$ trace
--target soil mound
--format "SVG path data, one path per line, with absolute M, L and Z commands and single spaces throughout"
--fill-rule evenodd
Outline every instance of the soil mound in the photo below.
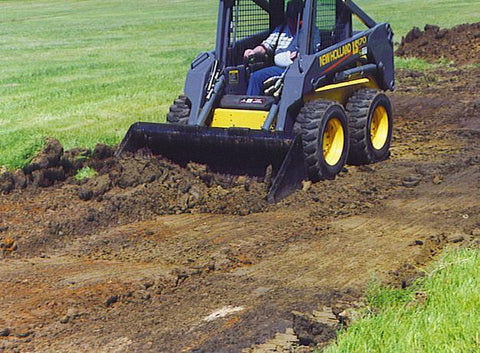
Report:
M 403 37 L 400 45 L 395 54 L 401 57 L 413 57 L 422 58 L 434 62 L 442 58 L 453 61 L 456 65 L 480 63 L 480 22 L 477 23 L 459 25 L 449 29 L 442 29 L 438 26 L 434 25 L 426 25 L 423 32 L 417 26 L 409 31 L 405 37 Z
M 195 211 L 212 213 L 245 214 L 263 211 L 268 204 L 264 200 L 266 193 L 265 184 L 243 176 L 229 177 L 208 172 L 206 166 L 193 163 L 188 164 L 185 169 L 162 158 L 140 152 L 120 158 L 111 157 L 101 160 L 93 160 L 89 165 L 97 171 L 98 175 L 81 183 L 77 190 L 77 194 L 80 199 L 85 201 L 94 200 L 106 205 L 109 209 L 108 214 L 123 214 L 127 215 L 149 213 L 145 216 L 154 215 L 188 213 Z
M 97 145 L 93 151 L 88 149 L 74 149 L 64 152 L 63 146 L 55 139 L 48 139 L 44 147 L 23 170 L 0 174 L 0 193 L 7 194 L 16 189 L 29 189 L 34 190 L 59 184 L 72 184 L 79 201 L 96 201 L 100 204 L 109 204 L 111 213 L 122 213 L 121 209 L 125 208 L 125 213 L 141 214 L 147 212 L 151 214 L 164 214 L 187 213 L 194 209 L 202 212 L 217 213 L 244 214 L 263 211 L 267 204 L 264 200 L 267 189 L 266 184 L 244 176 L 226 176 L 208 172 L 206 166 L 192 163 L 183 168 L 160 157 L 153 156 L 144 150 L 134 154 L 127 154 L 120 158 L 114 157 L 114 147 Z M 96 175 L 78 181 L 76 175 L 82 168 L 91 168 Z

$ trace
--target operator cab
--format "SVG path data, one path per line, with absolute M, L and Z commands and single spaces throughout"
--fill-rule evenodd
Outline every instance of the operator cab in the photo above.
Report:
M 256 0 L 234 0 L 228 19 L 229 25 L 225 42 L 228 43 L 227 49 L 225 73 L 226 82 L 225 93 L 229 95 L 245 95 L 247 90 L 249 77 L 251 73 L 272 64 L 273 59 L 265 58 L 244 63 L 243 54 L 245 50 L 260 45 L 276 27 L 286 22 L 285 15 L 287 1 L 281 0 L 260 1 Z M 302 53 L 299 48 L 300 55 L 312 54 L 352 36 L 352 13 L 338 0 L 317 0 L 312 2 L 315 11 L 303 11 L 311 14 L 313 18 L 308 51 Z M 230 97 L 222 102 L 220 106 L 238 109 L 239 100 Z M 303 36 L 310 32 L 306 28 L 299 28 L 298 36 Z M 262 105 L 252 109 L 262 109 Z M 303 21 L 299 21 L 299 27 L 301 27 Z M 233 106 L 230 102 L 236 102 Z

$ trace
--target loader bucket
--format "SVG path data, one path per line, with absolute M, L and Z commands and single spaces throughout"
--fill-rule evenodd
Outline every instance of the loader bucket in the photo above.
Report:
M 163 157 L 184 167 L 189 161 L 207 165 L 209 171 L 223 174 L 246 175 L 263 178 L 267 167 L 272 165 L 273 181 L 267 197 L 268 201 L 273 203 L 278 201 L 300 187 L 306 176 L 300 138 L 295 139 L 291 136 L 280 132 L 270 132 L 255 130 L 231 128 L 227 129 L 180 125 L 138 122 L 131 126 L 116 152 L 117 157 L 125 152 L 134 152 L 141 149 L 147 149 L 152 153 Z

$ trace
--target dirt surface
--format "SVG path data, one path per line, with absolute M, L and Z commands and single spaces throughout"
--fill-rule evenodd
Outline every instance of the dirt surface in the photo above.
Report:
M 400 45 L 395 54 L 402 57 L 414 57 L 423 58 L 431 62 L 435 62 L 441 59 L 445 59 L 452 62 L 457 65 L 462 64 L 480 64 L 480 22 L 476 23 L 459 25 L 449 29 L 442 29 L 438 26 L 434 25 L 426 25 L 423 31 L 415 27 L 403 37 Z
M 397 286 L 407 286 L 445 246 L 477 246 L 480 240 L 480 67 L 454 67 L 425 72 L 397 71 L 397 91 L 391 95 L 395 111 L 395 127 L 390 159 L 373 165 L 347 168 L 335 180 L 308 185 L 275 206 L 265 203 L 266 185 L 247 178 L 227 178 L 207 173 L 201 165 L 190 165 L 184 170 L 158 158 L 139 153 L 121 159 L 113 158 L 113 149 L 100 145 L 93 151 L 84 150 L 66 151 L 53 139 L 25 170 L 0 175 L 0 252 L 0 351 L 32 352 L 115 352 L 136 351 L 167 352 L 270 352 L 307 351 L 334 338 L 336 329 L 348 323 L 351 310 L 361 304 L 362 296 L 373 276 Z M 73 178 L 75 171 L 88 165 L 99 174 L 81 183 Z

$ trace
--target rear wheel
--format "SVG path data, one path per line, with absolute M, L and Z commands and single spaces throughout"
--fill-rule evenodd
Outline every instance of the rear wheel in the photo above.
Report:
M 350 138 L 350 147 L 348 163 L 354 165 L 359 165 L 373 163 L 388 158 L 391 143 L 393 122 L 391 105 L 390 101 L 386 95 L 376 90 L 368 89 L 363 89 L 356 92 L 349 100 L 346 106 L 346 110 L 349 118 Z
M 178 97 L 170 107 L 169 112 L 167 115 L 167 122 L 172 124 L 183 125 L 187 125 L 188 123 L 190 112 L 190 102 L 186 96 L 182 95 Z
M 326 179 L 334 179 L 337 174 L 342 170 L 346 162 L 349 146 L 348 120 L 343 107 L 335 102 L 321 100 L 306 103 L 298 115 L 295 131 L 302 135 L 302 141 L 307 170 L 310 180 L 315 181 Z

